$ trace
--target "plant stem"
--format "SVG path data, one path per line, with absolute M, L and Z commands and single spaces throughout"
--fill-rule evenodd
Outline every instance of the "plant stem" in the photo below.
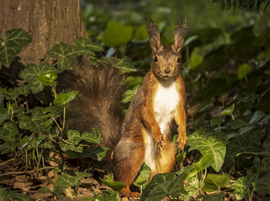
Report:
M 260 174 L 260 171 L 261 161 L 260 161 L 257 174 L 256 176 L 255 185 L 257 181 Z M 253 188 L 251 193 L 249 201 L 252 201 L 252 199 L 254 192 L 254 188 Z
M 53 116 L 52 118 L 60 130 L 61 130 L 61 128 Z
M 61 132 L 63 132 L 65 125 L 65 121 L 66 111 L 66 107 L 64 107 L 63 121 L 63 123 L 62 127 Z

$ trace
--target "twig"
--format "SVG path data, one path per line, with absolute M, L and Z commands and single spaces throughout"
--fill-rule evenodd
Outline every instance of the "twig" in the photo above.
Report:
M 5 165 L 5 164 L 13 161 L 14 159 L 15 161 L 15 157 L 11 159 L 0 164 L 0 166 Z
M 11 172 L 5 173 L 0 175 L 0 177 L 5 175 L 18 174 L 22 174 L 36 172 L 37 170 L 31 170 L 32 171 L 20 172 Z M 55 167 L 44 167 L 39 169 L 38 168 L 38 172 L 39 171 L 46 169 L 52 169 Z

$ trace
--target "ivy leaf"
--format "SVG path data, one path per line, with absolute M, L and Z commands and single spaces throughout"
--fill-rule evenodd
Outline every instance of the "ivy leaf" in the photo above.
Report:
M 70 130 L 67 132 L 67 136 L 69 140 L 70 141 L 74 141 L 75 145 L 78 145 L 82 138 L 81 137 L 80 132 L 79 132 L 75 130 Z
M 11 141 L 17 141 L 19 137 L 19 131 L 16 124 L 12 122 L 7 122 L 3 124 L 3 127 L 0 127 L 0 139 L 2 139 L 6 142 Z
M 42 187 L 38 189 L 38 192 L 43 194 L 52 193 L 48 187 Z
M 7 31 L 5 35 L 4 40 L 0 38 L 0 62 L 7 67 L 9 67 L 11 63 L 19 52 L 23 49 L 22 48 L 31 42 L 32 42 L 32 39 L 30 35 L 25 31 L 21 29 L 14 29 Z
M 236 129 L 246 127 L 249 125 L 244 121 L 240 119 L 234 119 L 236 120 L 231 120 L 228 125 L 233 129 Z
M 73 100 L 79 92 L 77 91 L 73 91 L 68 93 L 63 94 L 65 93 L 60 93 L 54 101 L 54 103 L 61 103 L 59 104 L 64 105 Z
M 140 200 L 143 201 L 152 201 L 161 200 L 165 197 L 169 195 L 173 197 L 177 197 L 181 194 L 179 193 L 186 194 L 186 192 L 184 188 L 184 181 L 187 175 L 187 172 L 184 172 L 178 176 L 173 172 L 169 172 L 171 173 L 159 174 L 155 175 L 152 179 L 151 181 L 146 187 L 141 196 Z
M 269 173 L 263 176 L 263 177 L 258 179 L 257 182 L 253 182 L 252 184 L 254 188 L 254 190 L 260 193 L 266 194 L 270 194 L 270 175 Z
M 34 94 L 35 94 L 43 90 L 44 87 L 41 82 L 37 79 L 36 78 L 44 74 L 49 73 L 59 73 L 59 70 L 56 68 L 52 66 L 47 63 L 44 63 L 39 66 L 38 66 L 34 64 L 30 64 L 23 70 L 19 73 L 19 76 L 23 79 L 30 84 L 30 88 L 33 93 Z
M 210 125 L 212 126 L 219 125 L 224 122 L 224 119 L 222 118 L 214 118 L 210 120 Z
M 135 32 L 134 37 L 133 36 L 132 42 L 143 43 L 148 41 L 148 36 L 145 26 L 141 26 L 137 28 Z
M 266 114 L 262 111 L 256 111 L 253 115 L 250 121 L 249 122 L 250 125 L 256 125 L 262 118 L 266 116 Z
M 125 186 L 125 183 L 116 181 L 104 180 L 100 178 L 99 178 L 103 183 L 107 185 L 115 191 L 120 192 L 122 188 L 126 187 Z
M 102 133 L 99 128 L 93 128 L 92 133 L 90 133 L 86 132 L 82 134 L 82 140 L 84 140 L 88 142 L 99 144 L 100 142 L 100 140 L 104 140 L 104 138 L 102 134 Z
M 44 117 L 44 115 L 42 111 L 41 107 L 35 107 L 32 111 L 31 116 L 32 117 L 30 117 L 26 115 L 22 115 L 18 117 L 19 121 L 19 128 L 23 129 L 27 129 L 31 131 L 32 132 L 40 132 L 45 128 L 44 123 L 47 119 L 47 117 Z
M 221 112 L 221 115 L 232 115 L 235 107 L 234 103 L 233 105 L 225 109 Z
M 83 152 L 83 147 L 79 146 L 75 146 L 74 141 L 64 140 L 70 144 L 64 143 L 66 142 L 61 142 L 59 145 L 60 147 L 64 152 L 69 151 L 73 151 L 81 153 Z
M 251 186 L 252 188 L 251 183 L 255 181 L 256 176 L 257 175 L 253 173 L 245 177 L 241 177 L 236 180 L 236 182 L 230 186 L 230 188 L 235 190 L 234 192 L 237 199 L 240 200 L 246 198 L 250 197 L 249 196 L 250 191 L 249 189 Z
M 245 63 L 239 67 L 238 70 L 237 75 L 238 79 L 242 79 L 244 77 L 249 73 L 251 69 L 250 70 L 250 65 L 249 65 Z
M 229 184 L 231 179 L 228 174 L 219 175 L 215 174 L 207 174 L 204 187 L 203 186 L 202 190 L 208 192 L 213 192 L 217 190 L 220 191 L 221 188 L 225 187 Z
M 123 98 L 122 103 L 126 103 L 131 102 L 133 98 L 136 94 L 141 85 L 139 85 L 135 86 L 132 90 L 128 90 L 123 94 Z
M 34 94 L 37 99 L 42 103 L 46 105 L 47 105 L 52 97 L 51 95 L 52 87 L 48 86 L 45 86 L 43 90 L 39 91 L 39 92 Z
M 25 137 L 20 141 L 20 144 L 21 148 L 22 148 L 28 145 L 28 144 L 32 139 L 32 137 L 30 137 L 26 135 L 27 136 L 23 136 Z
M 20 144 L 19 143 L 14 141 L 8 141 L 0 145 L 0 150 L 1 154 L 12 153 L 10 152 L 15 152 L 16 147 Z
M 208 195 L 201 195 L 196 198 L 200 199 L 203 198 L 203 201 L 218 201 L 223 200 L 223 199 L 226 195 L 225 196 L 224 192 L 218 192 L 220 193 L 216 193 Z
M 110 64 L 121 71 L 123 73 L 135 72 L 137 71 L 133 64 L 131 59 L 125 56 L 121 58 L 111 57 L 102 57 L 101 60 L 103 63 L 108 64 L 106 63 Z
M 214 158 L 213 160 L 212 155 L 204 155 L 199 162 L 193 164 L 189 166 L 184 168 L 177 172 L 177 175 L 180 175 L 186 172 L 188 173 L 185 179 L 186 180 L 188 180 L 194 176 L 199 172 L 206 168 L 207 168 L 213 164 L 214 162 Z
M 22 95 L 27 96 L 30 92 L 30 85 L 21 85 L 23 86 L 19 86 L 15 91 L 19 94 L 17 95 Z
M 57 83 L 55 82 L 57 81 L 55 81 L 57 77 L 57 74 L 49 72 L 48 73 L 41 75 L 35 78 L 38 80 L 44 85 L 47 86 L 51 86 Z
M 88 157 L 95 160 L 100 161 L 105 157 L 107 152 L 110 148 L 108 147 L 98 147 L 94 150 L 87 148 L 84 147 L 81 155 L 83 157 Z
M 71 70 L 74 63 L 75 64 L 77 61 L 77 56 L 84 55 L 88 55 L 92 56 L 95 55 L 92 51 L 88 49 L 81 46 L 71 46 L 62 42 L 59 43 L 54 45 L 48 52 L 48 54 L 50 57 L 59 59 L 57 64 L 57 68 L 61 70 L 61 71 L 66 70 Z
M 1 109 L 0 110 L 0 124 L 1 126 L 4 122 L 5 121 L 9 119 L 10 117 L 8 113 L 8 109 L 7 108 L 3 108 Z
M 143 190 L 145 188 L 149 181 L 150 176 L 151 172 L 151 168 L 149 167 L 144 163 L 141 168 L 141 169 L 136 178 L 134 182 L 133 183 L 135 186 L 140 187 L 142 186 Z
M 116 47 L 122 44 L 126 44 L 132 37 L 132 31 L 133 31 L 131 26 L 125 26 L 118 22 L 110 21 L 109 21 L 105 32 L 103 41 L 106 46 L 112 47 Z
M 106 190 L 108 191 L 104 191 L 102 192 L 102 196 L 105 200 L 112 201 L 117 201 L 117 192 L 115 191 L 110 191 Z
M 80 180 L 78 178 L 69 176 L 68 174 L 62 174 L 64 175 L 60 175 L 57 179 L 55 183 L 55 185 L 54 189 L 52 193 L 58 197 L 59 198 L 61 197 L 62 193 L 62 191 L 70 187 L 72 187 L 79 186 L 80 184 Z
M 38 66 L 34 64 L 29 64 L 25 69 L 20 72 L 19 76 L 23 79 L 29 83 L 35 83 L 39 81 L 35 78 L 37 77 L 47 73 L 59 73 L 59 70 L 56 68 L 47 63 L 44 63 L 39 66 Z
M 219 171 L 224 161 L 226 152 L 226 136 L 223 132 L 219 131 L 212 133 L 212 131 L 206 128 L 202 128 L 192 133 L 188 138 L 187 144 L 190 146 L 189 151 L 195 150 L 195 149 L 199 150 L 202 155 L 211 155 L 215 162 L 211 165 L 216 172 L 220 172 Z
M 91 42 L 90 40 L 82 37 L 79 38 L 75 40 L 75 43 L 78 44 L 76 45 L 82 47 L 83 48 L 90 51 L 94 51 L 98 52 L 100 51 L 104 51 L 103 47 L 100 45 L 92 43 Z

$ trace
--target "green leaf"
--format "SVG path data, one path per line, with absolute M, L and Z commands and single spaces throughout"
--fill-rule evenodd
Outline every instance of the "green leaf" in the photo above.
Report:
M 204 155 L 199 162 L 193 164 L 184 168 L 177 172 L 177 175 L 184 174 L 182 173 L 186 172 L 188 173 L 185 179 L 186 180 L 188 180 L 194 176 L 201 171 L 210 166 L 214 163 L 214 160 L 211 155 Z
M 198 56 L 197 49 L 198 51 L 197 47 L 192 53 L 190 59 L 190 63 L 188 65 L 190 69 L 194 69 L 202 63 L 203 59 L 203 57 L 199 55 Z
M 238 79 L 242 79 L 244 77 L 249 73 L 251 69 L 250 70 L 250 65 L 249 65 L 245 63 L 239 67 L 238 70 L 237 75 Z
M 0 139 L 2 139 L 6 142 L 11 141 L 18 141 L 19 139 L 19 131 L 16 124 L 12 122 L 7 122 L 3 124 L 3 127 L 0 127 Z
M 124 93 L 122 103 L 126 103 L 131 102 L 133 98 L 136 94 L 141 85 L 139 85 L 135 86 L 132 90 L 128 90 Z
M 207 195 L 201 195 L 196 198 L 199 199 L 203 198 L 203 201 L 222 201 L 223 199 L 226 195 L 225 196 L 224 192 L 220 192 L 218 193 Z
M 221 115 L 232 115 L 235 107 L 234 103 L 233 105 L 225 109 L 221 112 Z
M 176 162 L 181 163 L 183 162 L 186 156 L 186 152 L 182 153 L 179 153 L 181 154 L 176 157 Z
M 102 134 L 102 133 L 99 128 L 93 128 L 92 133 L 90 133 L 86 132 L 82 134 L 82 140 L 84 140 L 88 142 L 99 144 L 100 142 L 100 140 L 104 140 L 104 138 Z
M 21 85 L 23 86 L 19 86 L 15 91 L 19 94 L 17 95 L 22 95 L 27 96 L 30 92 L 30 85 Z
M 189 151 L 195 150 L 195 149 L 199 150 L 202 155 L 211 155 L 215 162 L 211 165 L 216 172 L 220 172 L 219 171 L 224 161 L 226 152 L 226 136 L 223 132 L 219 131 L 212 133 L 210 129 L 205 128 L 201 128 L 190 135 L 188 137 L 187 145 L 189 145 L 190 146 Z
M 181 194 L 179 193 L 186 194 L 186 192 L 184 188 L 184 181 L 188 173 L 184 172 L 178 176 L 173 172 L 169 172 L 171 173 L 159 174 L 155 175 L 152 179 L 151 181 L 146 187 L 141 196 L 140 200 L 143 201 L 152 201 L 161 200 L 165 197 L 168 196 L 177 197 Z
M 8 141 L 0 145 L 0 150 L 1 154 L 4 154 L 14 152 L 16 148 L 19 144 L 18 142 L 12 141 Z
M 19 128 L 23 129 L 27 129 L 31 131 L 32 132 L 40 132 L 45 128 L 44 123 L 47 119 L 47 117 L 44 117 L 44 115 L 41 107 L 35 107 L 32 111 L 31 116 L 32 117 L 30 117 L 26 115 L 22 115 L 18 117 L 19 121 Z
M 46 105 L 47 105 L 52 97 L 51 95 L 52 87 L 48 86 L 45 86 L 44 89 L 39 92 L 35 94 L 34 94 L 37 99 L 42 103 Z
M 245 177 L 241 177 L 236 180 L 236 182 L 230 186 L 230 188 L 235 190 L 234 192 L 237 199 L 240 200 L 246 198 L 248 198 L 250 196 L 250 192 L 251 193 L 249 188 L 252 187 L 251 184 L 251 183 L 255 181 L 256 176 L 257 175 L 253 173 Z
M 94 150 L 84 147 L 81 155 L 83 156 L 81 157 L 88 157 L 95 160 L 100 161 L 105 157 L 107 152 L 110 148 L 108 147 L 98 147 Z
M 0 109 L 0 124 L 1 126 L 4 122 L 5 121 L 9 119 L 10 119 L 10 117 L 8 113 L 8 109 L 7 108 L 4 108 Z
M 225 187 L 229 184 L 231 179 L 228 174 L 219 175 L 215 174 L 208 174 L 205 181 L 205 184 L 202 190 L 208 192 L 213 192 L 217 190 L 220 191 L 221 188 Z
M 224 119 L 222 118 L 215 118 L 210 120 L 210 125 L 212 126 L 219 125 L 224 122 Z
M 121 189 L 125 187 L 125 183 L 116 181 L 112 181 L 104 180 L 100 178 L 99 178 L 103 183 L 107 185 L 115 191 L 120 192 Z
M 54 103 L 61 103 L 59 104 L 64 105 L 73 100 L 79 92 L 77 91 L 73 91 L 68 93 L 63 94 L 65 93 L 60 93 L 54 101 Z
M 133 31 L 131 26 L 125 26 L 118 22 L 110 21 L 109 21 L 105 32 L 103 41 L 105 45 L 110 47 L 114 47 L 118 46 L 122 44 L 125 44 L 131 39 L 132 35 L 132 31 Z
M 0 62 L 7 67 L 9 67 L 11 63 L 19 52 L 23 49 L 22 48 L 31 42 L 32 42 L 32 39 L 30 35 L 25 31 L 21 29 L 14 29 L 7 31 L 5 35 L 4 40 L 0 38 Z
M 62 191 L 70 187 L 80 186 L 78 185 L 80 185 L 80 181 L 79 179 L 75 177 L 71 177 L 67 174 L 62 174 L 64 175 L 61 175 L 57 178 L 53 192 L 53 194 L 59 198 L 61 197 Z
M 142 186 L 143 190 L 145 188 L 149 181 L 150 176 L 151 172 L 151 168 L 149 167 L 144 163 L 142 166 L 140 171 L 135 179 L 133 183 L 135 186 L 140 187 Z
M 38 80 L 44 85 L 47 86 L 51 86 L 57 83 L 55 82 L 57 81 L 55 81 L 57 77 L 57 74 L 49 72 L 48 73 L 41 75 L 35 78 Z
M 250 121 L 249 122 L 250 125 L 254 125 L 258 124 L 258 123 L 262 118 L 266 116 L 266 114 L 262 111 L 256 111 L 253 115 Z
M 28 143 L 32 140 L 32 136 L 30 137 L 26 135 L 27 136 L 23 136 L 25 137 L 20 141 L 20 144 L 21 148 L 22 148 L 28 145 Z
M 263 176 L 263 177 L 258 179 L 257 182 L 253 182 L 252 184 L 254 188 L 254 190 L 260 193 L 266 194 L 270 194 L 270 175 L 269 173 Z
M 54 166 L 53 173 L 56 174 L 60 172 L 61 172 L 61 170 L 57 165 L 55 168 Z
M 42 187 L 38 189 L 38 192 L 43 194 L 52 193 L 50 189 L 47 187 Z
M 70 130 L 67 132 L 67 136 L 69 140 L 70 141 L 74 141 L 75 145 L 78 145 L 79 143 L 82 139 L 80 134 L 81 133 L 75 130 Z
M 148 41 L 148 36 L 145 26 L 141 26 L 137 28 L 135 32 L 134 36 L 132 40 L 134 42 L 144 42 Z
M 60 142 L 59 146 L 64 152 L 69 151 L 73 151 L 81 153 L 83 152 L 83 147 L 81 146 L 75 146 L 74 141 L 65 140 L 65 142 Z M 70 144 L 65 143 L 67 142 Z
M 249 125 L 244 121 L 240 119 L 236 119 L 234 120 L 230 120 L 229 124 L 228 124 L 232 129 L 236 129 L 246 127 Z
M 76 45 L 82 47 L 83 48 L 90 51 L 94 51 L 98 52 L 100 51 L 104 51 L 104 50 L 102 46 L 98 44 L 91 43 L 90 40 L 82 37 L 79 38 L 75 40 L 75 43 L 78 44 Z
M 125 56 L 121 58 L 111 57 L 103 57 L 102 56 L 101 61 L 106 64 L 110 64 L 121 71 L 122 73 L 126 73 L 133 72 L 137 71 L 133 64 L 131 59 Z
M 19 73 L 19 76 L 27 82 L 29 83 L 31 91 L 35 94 L 41 91 L 44 87 L 41 82 L 37 79 L 36 78 L 44 74 L 49 73 L 59 73 L 59 70 L 56 68 L 52 66 L 47 63 L 44 63 L 39 66 L 38 66 L 34 64 L 30 64 L 23 70 Z
M 110 191 L 106 190 L 108 191 L 103 191 L 102 194 L 102 198 L 103 196 L 104 200 L 109 201 L 117 201 L 117 194 L 119 194 L 115 191 Z
M 79 45 L 80 46 L 71 46 L 62 42 L 59 43 L 54 45 L 53 48 L 48 51 L 49 56 L 53 58 L 58 58 L 57 68 L 61 70 L 61 71 L 66 70 L 71 70 L 73 66 L 77 61 L 77 56 L 84 55 L 95 55 L 91 50 Z

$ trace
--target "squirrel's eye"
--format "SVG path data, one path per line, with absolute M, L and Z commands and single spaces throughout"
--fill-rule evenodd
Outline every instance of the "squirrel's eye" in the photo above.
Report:
M 180 63 L 180 58 L 178 56 L 177 63 Z
M 157 62 L 158 60 L 157 56 L 155 56 L 154 61 Z

